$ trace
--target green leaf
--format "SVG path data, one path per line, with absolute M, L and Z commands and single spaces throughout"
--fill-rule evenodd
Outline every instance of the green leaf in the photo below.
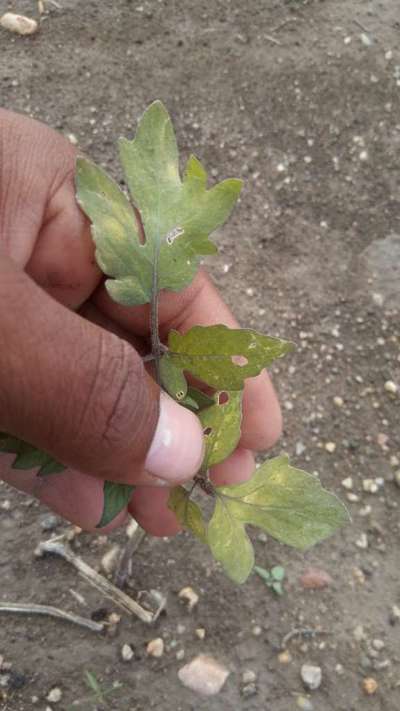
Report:
M 283 456 L 267 461 L 258 469 L 250 480 L 238 485 L 227 487 L 219 487 L 215 490 L 228 504 L 232 516 L 244 524 L 252 524 L 264 530 L 273 537 L 284 543 L 303 550 L 328 537 L 339 527 L 349 521 L 349 515 L 346 508 L 335 495 L 323 489 L 318 478 L 301 470 L 291 467 L 287 457 Z
M 106 481 L 105 480 L 103 489 L 104 497 L 103 512 L 100 521 L 95 528 L 101 528 L 107 526 L 127 505 L 135 488 L 134 486 Z
M 191 282 L 197 270 L 202 255 L 215 253 L 216 247 L 207 237 L 227 219 L 240 193 L 241 181 L 232 179 L 226 180 L 207 190 L 207 176 L 200 162 L 194 157 L 189 158 L 183 180 L 179 174 L 178 151 L 171 119 L 161 102 L 155 101 L 147 110 L 140 121 L 134 140 L 120 139 L 120 156 L 133 201 L 138 215 L 116 183 L 102 170 L 85 159 L 77 159 L 77 200 L 92 222 L 92 230 L 96 248 L 96 259 L 102 271 L 114 279 L 106 281 L 106 286 L 113 300 L 126 306 L 150 302 L 153 292 L 163 288 L 179 291 Z
M 162 103 L 157 100 L 147 109 L 139 123 L 134 141 L 120 140 L 120 154 L 133 202 L 140 212 L 148 249 L 154 251 L 159 249 L 158 264 L 158 288 L 180 290 L 191 281 L 198 267 L 200 255 L 215 253 L 216 249 L 207 236 L 226 221 L 240 193 L 241 181 L 233 179 L 225 180 L 207 191 L 207 175 L 201 163 L 192 155 L 188 160 L 183 181 L 180 177 L 177 145 L 171 119 Z
M 207 540 L 214 558 L 221 563 L 226 573 L 234 582 L 241 584 L 245 582 L 254 565 L 254 552 L 252 544 L 247 534 L 243 523 L 232 515 L 230 503 L 227 499 L 217 498 L 214 512 L 207 529 Z
M 272 567 L 271 571 L 271 575 L 274 580 L 280 582 L 284 579 L 285 575 L 285 569 L 281 566 L 277 565 L 279 566 L 276 566 Z
M 189 499 L 189 494 L 182 486 L 172 488 L 168 502 L 168 507 L 173 511 L 182 527 L 188 529 L 199 539 L 204 543 L 207 543 L 207 535 L 205 525 L 200 508 L 194 502 Z
M 200 411 L 214 404 L 214 399 L 201 391 L 193 387 L 188 386 L 187 395 L 181 403 L 193 411 L 196 412 Z
M 220 391 L 215 394 L 213 405 L 201 411 L 198 416 L 202 424 L 205 440 L 205 452 L 202 469 L 206 470 L 210 467 L 226 459 L 236 447 L 240 438 L 241 430 L 241 421 L 242 415 L 241 411 L 242 391 Z
M 259 566 L 254 566 L 254 572 L 269 586 L 271 586 L 272 582 L 272 577 L 270 571 Z
M 0 452 L 17 454 L 12 464 L 12 468 L 18 470 L 26 470 L 39 468 L 38 476 L 43 476 L 62 472 L 66 467 L 51 457 L 52 456 L 28 443 L 15 437 L 8 435 L 5 433 L 0 433 Z
M 184 401 L 186 397 L 188 388 L 186 379 L 181 370 L 174 365 L 171 359 L 163 357 L 160 361 L 160 372 L 161 384 L 164 388 L 173 398 L 179 402 Z
M 293 344 L 277 338 L 268 337 L 250 329 L 230 329 L 223 325 L 195 326 L 183 335 L 175 331 L 170 331 L 168 340 L 169 352 L 163 358 L 170 360 L 176 368 L 187 371 L 212 387 L 219 389 L 238 390 L 243 388 L 245 379 L 257 375 L 274 361 L 293 349 Z
M 277 595 L 282 596 L 284 591 L 283 590 L 282 582 L 276 581 L 272 583 L 271 587 L 272 589 Z

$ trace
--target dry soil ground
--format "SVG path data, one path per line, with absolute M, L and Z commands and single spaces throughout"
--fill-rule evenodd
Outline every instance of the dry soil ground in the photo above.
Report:
M 35 116 L 62 132 L 74 134 L 82 148 L 117 174 L 115 137 L 132 133 L 138 116 L 152 99 L 160 97 L 172 113 L 184 156 L 191 150 L 202 158 L 214 177 L 241 176 L 246 182 L 243 198 L 232 220 L 219 234 L 220 256 L 211 268 L 224 294 L 244 324 L 297 341 L 298 351 L 272 370 L 285 413 L 285 433 L 275 452 L 285 449 L 297 464 L 319 472 L 324 484 L 348 500 L 353 524 L 304 556 L 254 534 L 259 565 L 283 564 L 287 572 L 284 595 L 278 599 L 255 575 L 242 589 L 231 585 L 201 546 L 183 534 L 173 540 L 146 539 L 135 558 L 130 592 L 156 587 L 168 595 L 167 612 L 152 629 L 123 615 L 116 637 L 103 637 L 54 620 L 1 616 L 0 652 L 13 671 L 2 676 L 3 710 L 53 709 L 97 708 L 83 677 L 89 669 L 106 689 L 118 682 L 124 684 L 99 707 L 118 710 L 294 711 L 299 708 L 321 711 L 396 711 L 400 702 L 399 488 L 394 477 L 400 468 L 399 396 L 384 390 L 386 380 L 400 384 L 400 192 L 398 171 L 400 144 L 400 11 L 398 0 L 251 0 L 247 2 L 190 0 L 96 1 L 59 0 L 59 10 L 48 2 L 49 12 L 38 35 L 24 39 L 0 31 L 0 105 Z M 88 615 L 109 604 L 57 559 L 33 559 L 34 545 L 49 534 L 40 528 L 44 509 L 3 485 L 0 489 L 0 563 L 2 600 L 53 604 Z M 220 695 L 206 700 L 185 689 L 177 678 L 183 649 L 186 661 L 205 651 L 229 666 L 231 674 Z M 326 570 L 334 581 L 324 590 L 303 590 L 298 578 L 310 564 Z M 75 546 L 95 566 L 112 542 L 81 534 Z M 322 667 L 322 684 L 307 699 L 299 674 L 304 662 Z M 176 592 L 190 584 L 200 594 L 200 602 L 191 614 L 179 600 Z M 159 660 L 145 657 L 146 642 L 163 636 L 167 650 Z M 35 11 L 34 1 L 0 2 L 0 10 Z M 285 634 L 303 628 L 319 633 L 294 636 L 287 644 L 286 664 L 279 655 Z M 135 648 L 134 661 L 122 663 L 119 650 L 126 641 Z M 257 675 L 255 686 L 243 690 L 242 673 L 250 668 Z M 62 688 L 62 700 L 54 705 L 44 699 L 53 685 Z M 374 677 L 379 688 L 368 697 L 362 687 L 364 677 Z M 364 490 L 363 480 L 379 478 L 376 494 Z M 70 593 L 71 588 L 85 597 L 85 608 Z M 207 630 L 203 641 L 194 634 L 198 626 Z

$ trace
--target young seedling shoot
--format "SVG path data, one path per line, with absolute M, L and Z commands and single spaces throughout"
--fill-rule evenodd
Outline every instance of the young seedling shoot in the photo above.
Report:
M 265 461 L 247 482 L 230 486 L 214 486 L 209 477 L 210 468 L 226 459 L 235 449 L 240 439 L 242 393 L 246 379 L 257 375 L 274 361 L 292 350 L 292 343 L 247 329 L 230 329 L 223 325 L 195 326 L 185 333 L 170 331 L 166 344 L 160 341 L 158 323 L 158 303 L 161 290 L 181 291 L 193 280 L 203 256 L 215 254 L 218 250 L 208 236 L 227 220 L 240 194 L 241 181 L 229 178 L 208 189 L 206 171 L 198 159 L 191 155 L 181 178 L 177 144 L 171 119 L 162 103 L 156 100 L 148 108 L 139 122 L 135 139 L 120 139 L 120 156 L 130 199 L 104 171 L 86 158 L 78 158 L 76 173 L 77 201 L 91 222 L 97 263 L 107 278 L 105 284 L 112 300 L 127 307 L 150 304 L 149 335 L 152 350 L 145 359 L 153 362 L 155 377 L 160 386 L 184 407 L 196 412 L 203 426 L 205 450 L 202 466 L 189 487 L 178 486 L 171 491 L 169 506 L 182 526 L 203 542 L 233 581 L 243 583 L 254 568 L 254 550 L 246 529 L 247 525 L 256 526 L 277 540 L 303 550 L 326 538 L 348 520 L 348 512 L 336 496 L 322 488 L 319 478 L 291 466 L 286 455 Z M 0 450 L 17 454 L 12 466 L 16 469 L 39 468 L 38 476 L 56 475 L 65 467 L 30 444 L 3 433 L 0 437 Z M 133 486 L 104 482 L 104 508 L 98 527 L 104 527 L 126 506 L 134 490 Z M 202 509 L 192 498 L 195 488 L 213 502 L 213 511 L 208 520 Z M 205 387 L 192 387 L 193 380 Z

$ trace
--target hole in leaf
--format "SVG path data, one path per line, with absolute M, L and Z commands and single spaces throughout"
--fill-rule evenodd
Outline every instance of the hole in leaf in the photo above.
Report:
M 231 358 L 232 363 L 240 367 L 247 365 L 248 361 L 248 360 L 245 356 L 241 355 L 232 355 Z
M 181 400 L 185 397 L 185 394 L 183 390 L 176 392 L 176 399 Z
M 203 432 L 205 436 L 209 436 L 212 432 L 212 427 L 208 427 L 204 429 Z
M 229 402 L 229 394 L 226 392 L 220 392 L 218 398 L 218 403 L 219 405 L 223 405 Z

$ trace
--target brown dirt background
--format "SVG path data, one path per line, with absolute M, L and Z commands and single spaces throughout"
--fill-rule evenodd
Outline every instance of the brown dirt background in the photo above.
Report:
M 295 711 L 303 690 L 299 671 L 305 661 L 322 666 L 323 682 L 311 699 L 315 711 L 395 711 L 400 705 L 400 623 L 390 612 L 399 601 L 399 489 L 393 481 L 400 457 L 399 398 L 384 391 L 385 380 L 400 381 L 399 339 L 400 273 L 400 192 L 398 172 L 400 140 L 400 13 L 398 0 L 303 0 L 196 1 L 60 0 L 60 9 L 52 8 L 38 35 L 23 39 L 0 31 L 0 105 L 34 116 L 64 133 L 74 133 L 83 149 L 118 175 L 115 141 L 119 135 L 132 135 L 137 118 L 154 98 L 162 98 L 172 114 L 183 156 L 195 151 L 215 177 L 242 176 L 246 184 L 240 207 L 219 235 L 220 255 L 210 268 L 226 298 L 243 324 L 297 341 L 298 351 L 271 370 L 283 404 L 286 432 L 275 452 L 287 451 L 297 465 L 319 472 L 323 483 L 346 499 L 342 479 L 353 477 L 352 525 L 305 555 L 254 536 L 258 563 L 266 567 L 280 562 L 288 571 L 284 597 L 276 598 L 254 575 L 243 588 L 232 586 L 198 543 L 183 534 L 173 540 L 147 539 L 135 556 L 132 592 L 156 587 L 169 595 L 167 612 L 152 629 L 123 616 L 116 638 L 102 637 L 53 620 L 2 615 L 0 623 L 0 650 L 16 674 L 3 711 L 46 710 L 45 696 L 53 685 L 61 686 L 64 698 L 54 708 L 95 709 L 82 675 L 90 669 L 106 687 L 117 681 L 124 683 L 103 708 L 119 710 Z M 3 485 L 0 489 L 0 594 L 2 600 L 44 602 L 87 615 L 108 603 L 75 576 L 62 560 L 34 560 L 33 548 L 44 536 L 39 524 L 40 507 Z M 206 700 L 183 688 L 178 679 L 177 650 L 184 648 L 186 662 L 201 652 L 211 653 L 233 671 L 220 695 Z M 333 582 L 325 591 L 302 590 L 298 576 L 312 563 L 332 574 Z M 81 535 L 77 551 L 95 566 L 111 543 Z M 277 660 L 283 635 L 298 627 L 323 630 L 321 635 L 291 639 L 288 645 L 292 661 L 284 665 Z M 200 603 L 190 614 L 177 598 L 177 591 L 190 584 L 200 593 Z M 156 635 L 165 638 L 166 652 L 160 660 L 146 658 L 145 644 Z M 257 673 L 257 694 L 245 698 L 242 693 L 241 674 L 249 667 Z M 35 12 L 34 1 L 0 2 L 0 11 Z M 376 495 L 363 492 L 362 479 L 382 477 L 385 481 Z M 373 676 L 379 684 L 376 694 L 368 698 L 361 689 L 364 676 Z M 127 641 L 135 647 L 135 660 L 128 664 L 120 661 L 120 648 Z M 70 593 L 71 588 L 85 596 L 87 607 L 80 606 Z M 353 633 L 357 624 L 364 627 L 366 639 L 357 642 Z M 378 653 L 370 642 L 378 637 L 386 644 Z M 362 532 L 367 535 L 368 548 L 355 545 Z M 194 635 L 199 625 L 207 630 L 203 642 Z M 324 449 L 327 441 L 337 444 L 332 455 Z M 343 397 L 344 407 L 334 405 L 334 396 Z M 364 32 L 372 42 L 367 47 L 360 38 Z

